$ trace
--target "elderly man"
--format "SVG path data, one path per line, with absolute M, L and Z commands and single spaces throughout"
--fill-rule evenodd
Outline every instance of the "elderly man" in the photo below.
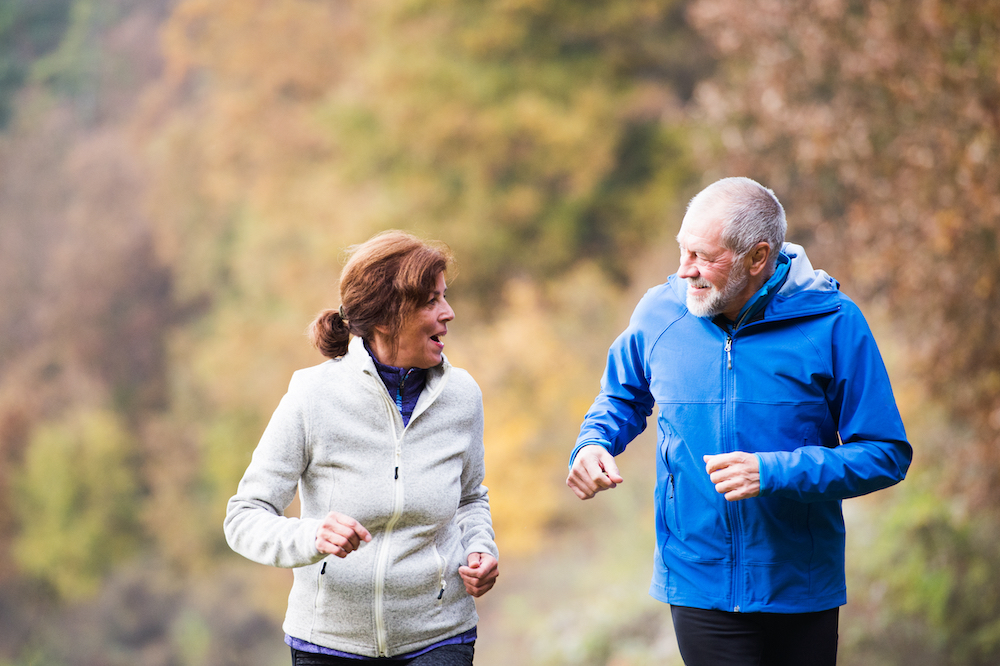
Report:
M 905 477 L 912 455 L 879 351 L 863 315 L 829 275 L 812 267 L 801 247 L 784 243 L 786 226 L 783 208 L 772 191 L 747 178 L 726 178 L 707 187 L 690 202 L 677 238 L 681 256 L 678 272 L 647 292 L 634 311 L 629 327 L 611 346 L 599 394 L 585 417 L 571 460 L 567 485 L 583 500 L 623 482 L 614 459 L 643 429 L 655 403 L 658 408 L 655 569 L 650 595 L 669 604 L 680 650 L 687 666 L 836 664 L 838 608 L 846 602 L 844 525 L 840 501 L 891 486 Z

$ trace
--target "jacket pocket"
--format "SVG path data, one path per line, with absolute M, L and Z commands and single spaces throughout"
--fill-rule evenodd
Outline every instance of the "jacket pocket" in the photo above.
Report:
M 435 559 L 437 563 L 438 571 L 438 584 L 436 596 L 436 604 L 439 606 L 443 604 L 445 591 L 447 586 L 446 571 L 447 573 L 447 562 L 440 553 L 435 543 L 432 548 Z

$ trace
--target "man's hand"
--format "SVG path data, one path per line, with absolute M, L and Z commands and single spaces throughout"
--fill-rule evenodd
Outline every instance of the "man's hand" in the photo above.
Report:
M 578 451 L 566 482 L 569 487 L 583 500 L 590 499 L 603 490 L 615 488 L 618 484 L 623 482 L 613 457 L 609 451 L 600 445 L 588 445 Z
M 710 479 L 715 485 L 716 491 L 725 495 L 725 500 L 734 501 L 758 496 L 760 491 L 759 474 L 759 461 L 755 455 L 743 452 L 729 453 L 703 456 Z
M 468 593 L 472 596 L 478 598 L 490 590 L 494 585 L 499 574 L 497 560 L 488 553 L 471 553 L 468 558 L 468 566 L 460 566 L 459 572 Z
M 316 537 L 316 547 L 319 552 L 331 554 L 343 558 L 353 551 L 359 549 L 361 541 L 370 542 L 372 537 L 368 530 L 353 518 L 336 512 L 330 512 L 325 518 L 317 530 Z

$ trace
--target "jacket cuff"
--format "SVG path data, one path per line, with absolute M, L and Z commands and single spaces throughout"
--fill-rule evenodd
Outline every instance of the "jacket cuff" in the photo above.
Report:
M 592 439 L 594 440 L 589 440 L 578 443 L 572 451 L 570 456 L 568 468 L 572 468 L 575 458 L 580 450 L 586 446 L 595 445 L 601 446 L 610 452 L 609 443 L 600 440 Z
M 296 545 L 299 553 L 306 559 L 301 566 L 307 566 L 325 558 L 328 555 L 317 550 L 316 543 L 316 533 L 322 521 L 316 519 L 306 518 L 301 520 L 299 527 L 297 538 L 298 543 Z
M 473 553 L 486 553 L 490 555 L 499 562 L 499 554 L 498 549 L 495 543 L 481 543 L 468 546 L 465 550 L 464 557 L 465 561 L 461 563 L 463 564 L 467 563 L 469 555 Z
M 763 497 L 771 493 L 771 481 L 770 466 L 766 460 L 764 455 L 760 453 L 755 453 L 758 462 L 759 486 L 759 496 Z

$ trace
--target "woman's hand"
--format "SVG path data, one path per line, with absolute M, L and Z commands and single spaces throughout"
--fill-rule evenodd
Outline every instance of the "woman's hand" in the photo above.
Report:
M 372 537 L 368 530 L 353 518 L 336 512 L 330 512 L 325 518 L 317 530 L 316 537 L 316 547 L 319 552 L 331 554 L 343 558 L 353 551 L 358 549 L 362 541 L 370 542 Z
M 459 572 L 468 593 L 474 597 L 480 597 L 493 587 L 499 574 L 498 567 L 498 561 L 491 555 L 487 553 L 471 553 L 468 558 L 468 566 L 460 566 Z

